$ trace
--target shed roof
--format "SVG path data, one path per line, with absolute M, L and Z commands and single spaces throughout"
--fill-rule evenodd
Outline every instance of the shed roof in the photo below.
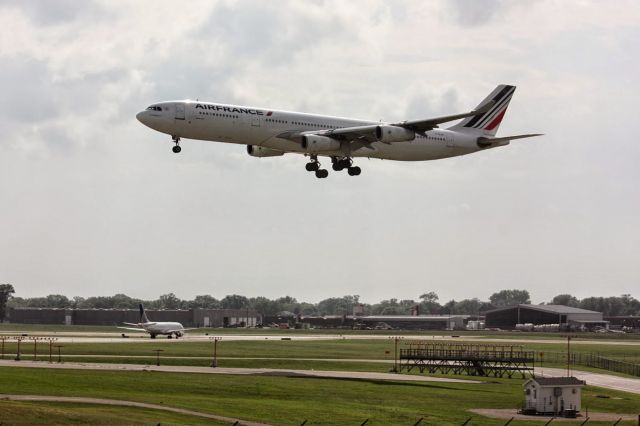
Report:
M 562 305 L 540 305 L 524 304 L 515 305 L 501 308 L 494 309 L 486 312 L 485 313 L 497 312 L 503 310 L 516 308 L 520 307 L 521 308 L 530 309 L 547 312 L 558 314 L 600 314 L 600 312 L 594 311 L 578 308 Z
M 541 386 L 574 386 L 579 385 L 581 386 L 586 384 L 586 382 L 575 377 L 535 377 L 526 382 L 535 381 Z

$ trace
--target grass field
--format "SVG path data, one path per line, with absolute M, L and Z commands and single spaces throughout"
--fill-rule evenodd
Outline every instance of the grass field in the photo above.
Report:
M 218 343 L 218 356 L 226 359 L 235 358 L 234 367 L 238 362 L 249 361 L 253 364 L 257 360 L 245 360 L 250 358 L 293 359 L 356 359 L 389 361 L 393 359 L 393 341 L 383 339 L 364 339 L 352 340 L 348 339 L 326 340 L 280 340 L 226 341 L 224 339 Z M 91 361 L 96 357 L 81 358 L 81 355 L 104 356 L 100 362 L 122 362 L 121 359 L 108 357 L 155 357 L 153 349 L 162 349 L 163 363 L 180 363 L 184 365 L 206 365 L 212 356 L 213 346 L 211 342 L 171 341 L 164 339 L 147 340 L 143 342 L 101 343 L 65 343 L 61 351 L 64 356 L 74 355 L 74 360 Z M 624 341 L 619 344 L 581 344 L 574 342 L 571 348 L 572 352 L 596 353 L 609 358 L 624 360 L 628 362 L 640 362 L 640 346 L 625 345 Z M 549 361 L 551 353 L 566 353 L 566 343 L 562 341 L 553 344 L 533 342 L 522 344 L 525 349 L 546 354 Z M 24 359 L 32 359 L 34 344 L 26 340 L 21 345 L 21 351 Z M 38 346 L 38 358 L 48 358 L 49 346 L 41 343 Z M 18 344 L 6 342 L 5 347 L 5 354 L 15 354 Z M 184 357 L 179 360 L 163 359 L 171 357 Z M 132 359 L 133 363 L 146 361 Z M 551 366 L 550 361 L 544 364 Z
M 161 404 L 220 415 L 283 425 L 299 424 L 306 419 L 309 425 L 330 425 L 359 424 L 369 418 L 372 425 L 409 425 L 424 417 L 423 424 L 438 425 L 460 424 L 471 415 L 475 420 L 470 424 L 503 425 L 504 421 L 483 418 L 465 411 L 470 408 L 517 408 L 523 401 L 521 380 L 494 380 L 481 384 L 421 383 L 386 382 L 370 380 L 341 380 L 279 377 L 208 375 L 143 372 L 118 372 L 26 369 L 20 368 L 0 368 L 0 376 L 4 393 L 97 397 Z M 584 393 L 583 404 L 593 411 L 633 414 L 640 405 L 640 396 L 588 387 Z M 11 403 L 16 416 L 20 414 L 18 404 Z M 513 422 L 512 425 L 537 424 L 534 422 Z M 178 423 L 190 423 L 191 419 L 179 419 Z M 45 408 L 52 406 L 57 409 L 59 404 L 46 404 Z M 118 419 L 106 423 L 118 424 Z M 605 399 L 596 395 L 610 396 Z M 137 413 L 144 417 L 148 413 Z M 13 419 L 7 419 L 9 425 Z
M 501 425 L 505 421 L 482 418 L 464 411 L 471 408 L 516 408 L 523 402 L 521 379 L 490 379 L 482 385 L 430 383 L 416 383 L 252 376 L 203 375 L 174 373 L 85 371 L 75 370 L 35 370 L 17 367 L 0 369 L 0 393 L 10 393 L 100 397 L 163 404 L 221 415 L 276 424 L 298 424 L 305 420 L 310 424 L 359 424 L 370 418 L 369 424 L 413 424 L 424 416 L 423 424 L 460 424 L 471 416 L 475 418 L 470 424 Z M 393 358 L 393 340 L 385 339 L 280 340 L 226 340 L 218 343 L 219 366 L 388 372 Z M 118 424 L 127 423 L 150 424 L 165 423 L 214 424 L 210 420 L 144 409 L 56 403 L 33 403 L 0 401 L 0 415 L 25 419 L 25 422 L 0 417 L 0 424 L 41 423 L 38 419 L 45 418 L 59 424 L 88 423 Z M 124 340 L 116 343 L 65 343 L 62 352 L 65 361 L 136 363 L 155 363 L 154 349 L 162 349 L 161 365 L 210 365 L 213 346 L 211 342 L 158 339 L 135 342 Z M 640 396 L 587 387 L 582 404 L 590 410 L 631 414 L 640 412 Z M 573 340 L 572 351 L 599 353 L 606 356 L 629 360 L 637 360 L 640 346 L 625 345 L 630 339 L 621 338 L 610 344 L 579 344 L 580 339 Z M 532 341 L 521 344 L 528 350 L 548 353 L 566 351 L 566 342 L 558 335 L 556 343 L 539 343 L 532 340 L 550 338 L 539 333 L 513 333 L 519 339 L 525 338 Z M 26 341 L 21 344 L 22 359 L 33 360 L 33 343 Z M 48 359 L 48 345 L 38 344 L 38 359 Z M 47 331 L 70 330 L 62 325 L 53 330 L 29 329 L 29 335 L 35 335 Z M 5 343 L 5 353 L 15 354 L 16 343 Z M 297 330 L 277 330 L 291 336 L 310 332 Z M 512 425 L 539 424 L 513 421 Z M 83 331 L 96 332 L 106 330 L 101 328 Z M 544 366 L 564 366 L 545 362 Z M 105 422 L 96 421 L 97 417 L 109 420 Z M 619 335 L 605 335 L 611 340 Z M 122 412 L 129 421 L 123 422 Z M 595 397 L 604 394 L 612 398 Z M 233 334 L 245 333 L 236 329 Z M 607 372 L 579 367 L 586 370 Z

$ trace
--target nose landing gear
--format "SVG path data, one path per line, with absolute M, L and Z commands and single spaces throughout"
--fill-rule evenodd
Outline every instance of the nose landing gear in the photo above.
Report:
M 181 151 L 181 147 L 179 146 L 180 138 L 179 136 L 172 136 L 172 139 L 175 144 L 175 145 L 172 149 L 173 152 L 176 153 L 180 153 Z

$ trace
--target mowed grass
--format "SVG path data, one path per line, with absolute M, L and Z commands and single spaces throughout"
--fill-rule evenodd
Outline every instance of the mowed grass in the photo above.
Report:
M 204 425 L 222 425 L 227 424 L 211 419 L 150 409 L 90 404 L 57 403 L 51 402 L 33 402 L 0 400 L 0 425 L 60 425 L 115 424 L 150 424 L 177 425 L 181 424 Z
M 360 424 L 367 418 L 372 425 L 411 425 L 421 418 L 426 425 L 447 425 L 460 424 L 470 417 L 475 417 L 471 424 L 502 425 L 505 421 L 485 418 L 466 412 L 470 408 L 517 408 L 523 401 L 522 380 L 494 380 L 481 384 L 388 382 L 371 380 L 346 380 L 253 376 L 240 376 L 144 372 L 128 372 L 24 369 L 17 368 L 0 368 L 0 377 L 3 393 L 96 397 L 153 403 L 280 425 L 300 424 L 305 419 L 309 425 L 331 425 Z M 583 398 L 590 411 L 598 411 L 634 414 L 640 406 L 640 396 L 588 387 Z M 66 417 L 50 417 L 49 423 L 66 423 Z M 107 413 L 101 423 L 120 424 L 118 419 L 111 420 Z M 536 424 L 535 422 L 512 422 L 517 425 Z M 177 423 L 193 423 L 191 417 Z M 595 395 L 608 395 L 608 399 L 599 398 Z M 48 407 L 60 404 L 35 404 Z M 118 408 L 127 413 L 129 408 Z
M 392 340 L 382 339 L 289 340 L 278 340 L 270 339 L 245 341 L 227 340 L 222 339 L 218 344 L 218 356 L 224 358 L 234 358 L 240 361 L 249 358 L 294 359 L 378 360 L 387 362 L 393 360 L 394 344 Z M 212 356 L 214 345 L 210 342 L 197 342 L 184 340 L 148 339 L 143 342 L 128 342 L 123 338 L 123 342 L 111 343 L 63 343 L 61 354 L 79 356 L 83 355 L 104 356 L 100 361 L 107 362 L 121 362 L 125 359 L 132 362 L 146 362 L 132 357 L 155 357 L 154 349 L 162 349 L 161 357 L 185 357 L 180 360 L 168 360 L 163 363 L 179 363 L 183 365 L 205 365 Z M 578 353 L 596 353 L 602 356 L 632 362 L 640 362 L 640 345 L 630 345 L 625 342 L 611 341 L 606 344 L 582 343 L 577 339 L 571 344 L 571 351 Z M 545 354 L 545 365 L 551 366 L 550 362 L 554 359 L 552 353 L 566 353 L 566 343 L 558 340 L 558 343 L 545 343 L 531 342 L 515 345 L 522 346 L 527 350 Z M 21 352 L 24 359 L 33 359 L 34 344 L 26 339 L 21 345 Z M 39 359 L 48 359 L 49 346 L 43 342 L 37 346 Z M 15 353 L 18 344 L 6 342 L 5 347 L 6 358 Z M 76 360 L 91 361 L 97 358 L 81 358 L 73 357 L 66 360 Z M 53 348 L 55 361 L 57 357 L 57 349 Z M 398 348 L 406 347 L 403 341 Z

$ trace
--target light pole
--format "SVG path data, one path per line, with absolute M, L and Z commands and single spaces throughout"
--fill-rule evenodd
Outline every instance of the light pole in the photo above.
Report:
M 217 342 L 222 339 L 222 337 L 214 336 L 215 337 L 210 337 L 208 338 L 214 342 L 213 360 L 212 358 L 211 368 L 212 367 L 214 368 L 217 367 Z
M 158 366 L 160 365 L 159 360 L 159 355 L 161 351 L 162 353 L 163 349 L 155 349 L 152 351 L 156 352 L 156 365 Z
M 570 355 L 570 344 L 571 336 L 568 335 L 567 338 L 567 377 L 569 377 L 571 376 L 570 371 L 571 360 Z

